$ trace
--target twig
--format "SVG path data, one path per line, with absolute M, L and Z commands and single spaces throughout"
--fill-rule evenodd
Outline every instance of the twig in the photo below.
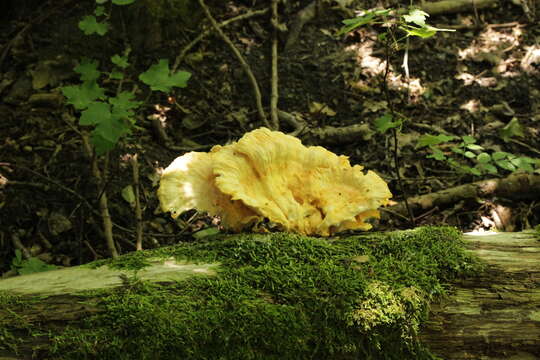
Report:
M 398 185 L 403 196 L 405 205 L 408 213 L 410 222 L 413 227 L 415 226 L 415 220 L 414 215 L 410 207 L 407 199 L 407 195 L 401 178 L 400 172 L 398 148 L 399 146 L 398 142 L 397 131 L 395 127 L 391 128 L 394 144 L 393 152 L 394 164 L 394 170 L 396 174 Z M 392 119 L 395 119 L 395 113 L 392 102 L 390 96 L 387 82 L 387 78 L 389 73 L 390 67 L 390 40 L 387 35 L 385 42 L 385 57 L 386 63 L 382 86 Z
M 225 33 L 221 29 L 216 21 L 211 14 L 209 9 L 204 2 L 204 0 L 197 0 L 205 13 L 206 16 L 216 31 L 222 39 L 229 47 L 235 55 L 239 61 L 244 71 L 248 77 L 252 86 L 256 102 L 257 109 L 260 120 L 269 128 L 272 128 L 267 118 L 262 105 L 262 98 L 258 84 L 256 79 L 254 75 L 246 61 L 242 55 Z
M 279 130 L 279 121 L 277 109 L 277 105 L 279 97 L 278 88 L 278 27 L 279 23 L 278 12 L 278 0 L 272 0 L 272 17 L 271 21 L 273 25 L 272 44 L 272 67 L 271 90 L 270 113 L 271 111 L 271 124 L 274 130 Z
M 63 190 L 77 198 L 96 216 L 101 217 L 101 213 L 94 208 L 87 199 L 70 188 L 31 169 L 26 167 L 12 164 L 9 165 L 30 173 L 41 178 Z M 50 189 L 46 189 L 46 185 L 38 186 L 38 184 L 34 183 L 15 182 L 10 179 L 7 184 L 30 186 L 34 186 L 47 192 Z M 113 226 L 121 230 L 129 233 L 133 233 L 133 231 L 116 223 L 112 222 Z M 147 235 L 156 236 L 163 236 L 163 234 L 150 233 Z
M 176 58 L 175 62 L 172 68 L 172 72 L 174 73 L 187 54 L 194 46 L 211 33 L 211 31 L 207 29 L 202 32 L 193 40 L 189 44 L 184 47 L 180 53 Z M 224 27 L 234 22 L 246 19 L 257 16 L 263 15 L 267 13 L 269 9 L 263 9 L 261 10 L 250 11 L 246 13 L 224 21 L 218 24 L 220 28 Z
M 298 12 L 294 21 L 292 25 L 284 48 L 287 53 L 297 41 L 300 35 L 305 24 L 307 23 L 315 17 L 317 12 L 317 0 L 315 0 Z
M 112 257 L 115 258 L 119 255 L 115 245 L 112 229 L 112 222 L 108 207 L 108 198 L 104 187 L 105 179 L 102 174 L 97 163 L 97 158 L 94 154 L 86 135 L 82 139 L 85 151 L 91 160 L 91 165 L 93 174 L 97 181 L 98 187 L 104 189 L 103 192 L 99 198 L 99 202 L 101 214 L 104 235 L 109 252 Z M 105 176 L 106 167 L 103 171 Z
M 90 243 L 86 240 L 83 241 L 83 242 L 92 254 L 94 257 L 94 261 L 100 259 L 98 258 L 102 258 L 101 257 L 93 248 Z
M 140 203 L 139 178 L 139 169 L 138 158 L 137 154 L 130 157 L 130 162 L 132 166 L 133 183 L 135 199 L 135 207 L 136 231 L 135 235 L 136 241 L 136 250 L 142 250 L 143 229 L 143 225 L 142 214 Z

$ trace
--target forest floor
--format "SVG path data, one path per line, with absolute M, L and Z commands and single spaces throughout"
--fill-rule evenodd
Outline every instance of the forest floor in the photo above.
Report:
M 263 125 L 257 115 L 252 88 L 236 57 L 218 35 L 205 36 L 186 54 L 178 68 L 193 73 L 187 88 L 165 95 L 142 89 L 136 93 L 145 104 L 139 109 L 135 131 L 111 153 L 104 187 L 99 188 L 84 150 L 78 125 L 72 121 L 78 114 L 64 101 L 60 87 L 78 83 L 73 67 L 82 56 L 99 59 L 102 69 L 110 68 L 110 56 L 123 52 L 122 31 L 113 32 L 109 37 L 86 36 L 76 27 L 81 18 L 93 10 L 75 1 L 47 2 L 38 9 L 25 9 L 3 22 L 0 38 L 0 97 L 0 273 L 9 271 L 15 248 L 51 264 L 70 266 L 109 256 L 103 239 L 98 198 L 107 192 L 117 245 L 122 253 L 134 250 L 135 216 L 125 190 L 134 183 L 128 154 L 138 154 L 140 191 L 145 235 L 142 247 L 149 248 L 193 240 L 192 233 L 208 226 L 208 218 L 190 213 L 175 221 L 158 210 L 157 189 L 160 171 L 185 150 L 207 150 L 214 145 L 234 141 L 247 132 Z M 485 179 L 506 177 L 515 169 L 538 173 L 540 153 L 540 23 L 533 20 L 534 15 L 509 1 L 499 1 L 497 6 L 429 17 L 430 25 L 457 30 L 440 33 L 429 39 L 410 38 L 407 53 L 404 47 L 391 50 L 387 81 L 391 104 L 403 122 L 397 135 L 400 177 L 407 197 L 429 194 Z M 397 203 L 405 197 L 395 174 L 392 132 L 379 133 L 373 125 L 389 108 L 382 84 L 386 66 L 384 48 L 376 38 L 385 28 L 366 26 L 341 37 L 335 35 L 351 12 L 340 6 L 350 1 L 322 2 L 294 39 L 288 31 L 279 35 L 279 109 L 303 121 L 306 127 L 297 135 L 307 144 L 321 145 L 381 175 L 388 183 Z M 464 230 L 520 230 L 540 224 L 539 191 L 519 190 L 521 194 L 456 197 L 443 205 L 414 211 L 415 225 L 448 224 Z M 209 25 L 198 9 L 192 24 L 173 34 L 167 24 L 131 35 L 130 30 L 137 29 L 137 21 L 125 25 L 134 48 L 131 57 L 133 78 L 161 58 L 169 58 L 171 66 L 187 44 Z M 259 84 L 266 113 L 270 104 L 271 62 L 271 29 L 268 13 L 232 23 L 223 28 L 249 64 Z M 219 23 L 252 10 L 266 10 L 267 2 L 235 0 L 210 7 Z M 358 135 L 335 138 L 310 136 L 310 129 L 346 128 L 365 123 Z M 407 214 L 397 215 L 389 207 L 377 229 L 388 230 L 411 227 Z M 290 30 L 308 1 L 290 1 L 281 11 L 281 20 Z M 419 139 L 442 134 L 454 137 L 443 143 L 421 147 Z M 280 131 L 294 132 L 291 122 L 281 121 Z M 407 54 L 409 78 L 402 65 Z M 104 84 L 114 91 L 115 81 Z M 167 125 L 157 132 L 155 123 Z

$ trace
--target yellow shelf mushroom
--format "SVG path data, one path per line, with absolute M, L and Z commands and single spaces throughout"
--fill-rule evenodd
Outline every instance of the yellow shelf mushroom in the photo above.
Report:
M 209 153 L 191 152 L 176 159 L 163 171 L 158 194 L 162 210 L 171 212 L 174 218 L 182 212 L 193 208 L 220 216 L 225 227 L 237 231 L 266 218 L 280 226 L 283 230 L 309 235 L 327 235 L 349 229 L 369 230 L 372 226 L 364 220 L 379 217 L 378 207 L 386 205 L 392 195 L 383 179 L 372 171 L 364 173 L 361 165 L 351 166 L 346 156 L 339 156 L 319 146 L 304 146 L 299 139 L 276 131 L 260 128 L 244 135 L 238 142 L 224 146 L 214 146 Z

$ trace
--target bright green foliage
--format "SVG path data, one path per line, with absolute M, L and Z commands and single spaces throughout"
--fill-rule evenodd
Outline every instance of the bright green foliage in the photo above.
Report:
M 123 69 L 126 69 L 129 65 L 128 57 L 126 56 L 121 56 L 117 54 L 111 57 L 111 62 L 117 66 Z
M 461 172 L 479 176 L 486 174 L 497 175 L 500 169 L 512 172 L 519 171 L 524 171 L 530 173 L 540 173 L 540 160 L 527 157 L 520 157 L 510 153 L 498 151 L 493 152 L 489 152 L 483 147 L 475 143 L 476 139 L 470 136 L 463 136 L 460 143 L 456 144 L 449 144 L 446 142 L 458 139 L 454 136 L 440 135 L 436 136 L 432 135 L 422 135 L 419 139 L 416 148 L 429 147 L 431 154 L 427 155 L 427 158 L 432 158 L 439 161 L 443 161 L 447 163 L 452 167 Z M 444 153 L 438 145 L 443 145 L 451 150 L 451 153 Z M 451 156 L 452 153 L 465 157 L 465 161 L 459 159 Z M 475 165 L 472 167 L 466 163 L 471 162 Z
M 79 27 L 84 33 L 86 35 L 98 34 L 98 35 L 102 36 L 106 34 L 108 30 L 108 23 L 104 22 L 98 22 L 95 16 L 87 15 L 79 22 Z
M 98 155 L 103 154 L 112 149 L 122 136 L 130 133 L 131 128 L 134 123 L 134 111 L 142 102 L 135 101 L 133 93 L 127 92 L 121 92 L 115 97 L 107 97 L 103 88 L 99 87 L 97 81 L 101 77 L 101 73 L 98 69 L 98 62 L 91 60 L 83 60 L 74 70 L 80 74 L 82 84 L 63 87 L 62 91 L 68 103 L 73 105 L 77 110 L 81 110 L 80 125 L 94 127 L 92 132 L 91 141 L 94 146 Z M 118 57 L 118 62 L 123 65 L 128 64 L 127 60 Z
M 342 21 L 345 26 L 338 31 L 337 35 L 341 35 L 349 32 L 363 25 L 372 24 L 376 23 L 377 17 L 381 17 L 386 16 L 391 12 L 391 9 L 386 9 L 382 10 L 374 10 L 365 12 L 365 14 L 352 19 L 346 19 Z
M 81 81 L 86 82 L 97 81 L 101 75 L 101 72 L 98 70 L 99 62 L 95 60 L 89 59 L 83 59 L 74 69 L 80 76 Z
M 381 133 L 385 133 L 388 130 L 394 128 L 400 128 L 402 124 L 401 118 L 396 121 L 393 121 L 393 116 L 389 113 L 385 113 L 384 115 L 374 120 L 374 125 L 377 131 Z
M 412 9 L 407 15 L 403 15 L 402 19 L 406 22 L 402 24 L 401 23 L 400 28 L 408 34 L 408 36 L 417 36 L 423 38 L 428 38 L 434 36 L 437 32 L 444 31 L 455 31 L 455 30 L 436 28 L 425 23 L 427 17 L 430 15 L 419 9 Z
M 16 271 L 18 274 L 23 275 L 52 270 L 57 268 L 56 266 L 45 263 L 41 260 L 39 258 L 31 257 L 28 259 L 23 259 L 21 251 L 17 249 L 15 252 L 15 258 L 12 259 L 11 269 Z
M 442 134 L 436 135 L 438 136 L 428 134 L 426 135 L 421 135 L 416 146 L 417 149 L 428 146 L 432 146 L 454 140 L 455 138 L 454 136 L 450 136 Z
M 78 85 L 67 86 L 62 88 L 63 95 L 67 98 L 67 103 L 73 105 L 75 109 L 81 111 L 79 123 L 83 126 L 93 126 L 91 141 L 95 148 L 97 154 L 101 155 L 113 149 L 121 138 L 130 133 L 135 123 L 135 111 L 142 103 L 137 101 L 132 93 L 123 91 L 117 93 L 116 97 L 110 97 L 105 94 L 105 90 L 99 86 L 99 80 L 102 75 L 97 61 L 85 59 L 74 70 L 79 73 L 82 84 Z M 151 87 L 155 91 L 170 92 L 173 87 L 186 87 L 191 74 L 184 71 L 179 71 L 173 74 L 170 73 L 168 60 L 161 60 L 139 76 L 140 80 Z M 101 22 L 95 17 L 109 17 L 103 5 L 109 0 L 96 0 L 96 7 L 93 15 L 85 16 L 79 24 L 80 29 L 87 35 L 94 34 L 105 35 L 108 30 L 108 24 L 105 20 Z M 108 75 L 109 80 L 123 80 L 125 76 L 125 71 L 129 66 L 129 56 L 130 50 L 128 47 L 123 55 L 115 55 L 110 58 L 115 67 Z M 111 0 L 114 5 L 130 5 L 136 0 Z
M 94 15 L 90 15 L 84 16 L 82 20 L 79 23 L 79 28 L 83 31 L 85 35 L 89 35 L 96 34 L 102 36 L 106 34 L 109 30 L 109 23 L 105 20 L 108 16 L 105 7 L 100 5 L 104 4 L 109 0 L 96 0 L 97 5 L 94 11 Z M 112 0 L 112 3 L 116 5 L 127 5 L 132 4 L 136 0 Z
M 399 28 L 406 33 L 406 36 L 417 36 L 423 38 L 429 38 L 441 31 L 454 31 L 456 30 L 438 28 L 428 25 L 425 21 L 429 14 L 419 9 L 411 9 L 408 14 L 399 16 L 391 9 L 385 9 L 381 10 L 374 10 L 365 12 L 364 14 L 355 18 L 343 20 L 345 26 L 337 33 L 340 35 L 351 31 L 358 27 L 365 25 L 383 24 L 389 21 L 393 21 L 397 22 Z
M 63 87 L 62 90 L 63 95 L 67 98 L 67 103 L 73 105 L 77 110 L 81 110 L 87 108 L 94 100 L 101 99 L 105 99 L 105 90 L 98 85 L 94 80 L 89 82 L 83 82 L 82 84 Z
M 169 66 L 169 61 L 166 59 L 161 59 L 157 64 L 153 65 L 145 72 L 139 75 L 139 79 L 150 87 L 154 91 L 161 91 L 167 93 L 171 91 L 173 87 L 185 88 L 187 86 L 187 82 L 191 76 L 190 72 L 183 71 L 179 71 L 173 74 L 170 73 Z
M 138 269 L 150 265 L 142 259 L 173 257 L 190 261 L 221 264 L 217 276 L 195 277 L 161 286 L 133 280 L 125 288 L 101 293 L 94 311 L 82 321 L 61 332 L 54 328 L 50 333 L 51 349 L 50 358 L 118 360 L 131 359 L 263 359 L 267 360 L 302 359 L 429 359 L 433 357 L 419 344 L 418 330 L 427 317 L 429 303 L 446 291 L 449 282 L 457 276 L 472 273 L 480 268 L 464 250 L 459 231 L 448 227 L 427 227 L 408 231 L 324 239 L 281 233 L 263 235 L 207 236 L 197 242 L 132 254 L 109 260 L 110 266 L 126 269 L 128 264 Z

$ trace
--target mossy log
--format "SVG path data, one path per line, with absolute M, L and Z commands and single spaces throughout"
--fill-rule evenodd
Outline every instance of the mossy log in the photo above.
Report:
M 511 358 L 501 354 L 538 357 L 540 348 L 539 283 L 539 241 L 515 235 L 498 235 L 501 240 L 491 237 L 465 238 L 472 252 L 485 260 L 488 265 L 478 278 L 471 275 L 480 269 L 463 247 L 460 234 L 452 228 L 419 228 L 415 230 L 320 239 L 285 234 L 217 236 L 193 243 L 130 254 L 111 261 L 0 280 L 0 359 L 245 359 L 432 359 L 433 355 L 416 340 L 420 339 L 444 359 Z M 432 314 L 427 318 L 429 304 L 443 295 L 448 282 L 460 286 L 444 301 L 431 306 Z M 419 333 L 421 324 L 428 325 Z
M 478 276 L 455 281 L 453 295 L 432 306 L 430 319 L 423 332 L 423 339 L 429 346 L 432 351 L 444 359 L 513 359 L 526 360 L 540 359 L 540 241 L 531 233 L 496 233 L 492 234 L 464 235 L 469 251 L 485 262 L 486 268 Z

